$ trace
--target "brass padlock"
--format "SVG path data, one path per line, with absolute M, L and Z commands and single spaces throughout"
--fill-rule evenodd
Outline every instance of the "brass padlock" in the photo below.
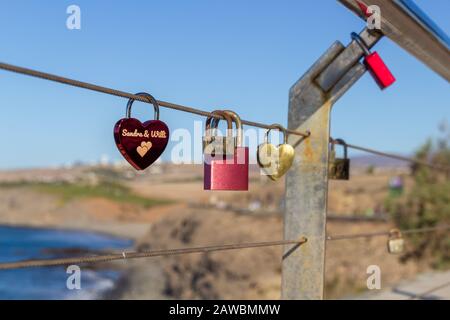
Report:
M 208 117 L 206 122 L 205 135 L 203 138 L 203 150 L 204 154 L 211 155 L 233 155 L 236 141 L 234 137 L 232 132 L 233 128 L 233 121 L 230 115 L 225 112 L 221 110 L 217 110 L 212 112 L 212 114 L 217 114 L 222 116 L 227 122 L 227 133 L 225 137 L 217 135 L 217 131 L 220 120 L 213 117 Z
M 348 157 L 347 145 L 344 140 L 340 139 L 336 139 L 332 141 L 331 146 L 329 164 L 329 170 L 328 174 L 330 179 L 337 180 L 350 180 L 350 160 Z M 335 147 L 336 143 L 342 145 L 344 149 L 344 158 L 336 158 L 336 154 Z
M 404 248 L 404 240 L 402 236 L 401 231 L 398 229 L 392 229 L 389 234 L 388 245 L 387 244 L 389 254 L 399 254 L 403 252 Z
M 293 163 L 295 155 L 295 150 L 288 142 L 288 135 L 286 129 L 282 126 L 278 124 L 273 124 L 270 129 L 266 133 L 264 143 L 259 145 L 257 151 L 257 161 L 262 170 L 262 174 L 267 175 L 271 180 L 275 181 L 282 177 L 289 169 Z M 284 134 L 284 143 L 276 146 L 269 142 L 269 134 L 272 129 L 277 129 Z

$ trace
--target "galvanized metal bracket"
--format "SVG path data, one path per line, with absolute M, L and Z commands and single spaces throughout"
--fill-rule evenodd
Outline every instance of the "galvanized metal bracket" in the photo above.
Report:
M 353 40 L 347 48 L 339 42 L 335 42 L 302 77 L 290 90 L 289 101 L 288 128 L 302 131 L 311 130 L 311 136 L 298 144 L 298 138 L 290 136 L 289 142 L 296 147 L 296 157 L 292 168 L 287 175 L 286 184 L 284 224 L 284 239 L 296 239 L 303 235 L 309 239 L 308 243 L 292 252 L 286 253 L 283 258 L 282 281 L 282 299 L 323 299 L 327 204 L 329 142 L 330 132 L 330 115 L 332 106 L 366 71 L 365 66 L 358 62 L 363 55 L 363 51 Z M 360 34 L 369 48 L 381 38 L 381 34 L 371 34 L 366 29 Z

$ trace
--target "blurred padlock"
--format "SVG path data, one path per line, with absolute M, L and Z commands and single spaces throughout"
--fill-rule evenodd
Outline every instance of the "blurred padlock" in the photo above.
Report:
M 360 46 L 364 53 L 364 63 L 367 68 L 381 89 L 385 89 L 394 83 L 396 80 L 377 52 L 373 52 L 371 53 L 367 46 L 362 39 L 357 33 L 353 32 L 351 34 L 352 39 Z
M 243 134 L 241 121 L 238 115 L 231 111 L 224 111 L 232 117 L 233 121 L 236 125 L 236 145 L 234 149 L 233 155 L 204 154 L 204 190 L 218 190 L 241 191 L 248 191 L 249 160 L 249 151 L 248 147 L 243 147 Z
M 393 229 L 390 231 L 387 248 L 388 246 L 388 252 L 391 254 L 399 254 L 403 252 L 404 248 L 404 240 L 402 236 L 401 231 L 398 229 Z
M 347 145 L 344 140 L 340 139 L 332 140 L 331 145 L 329 164 L 329 174 L 328 172 L 329 179 L 338 180 L 349 180 L 350 176 L 350 159 L 348 159 L 348 154 Z M 344 149 L 344 158 L 337 158 L 336 155 L 335 147 L 336 143 L 342 145 Z
M 226 136 L 219 136 L 217 130 L 218 132 L 218 125 L 221 120 L 213 117 L 208 117 L 206 121 L 205 131 L 205 135 L 203 138 L 203 150 L 204 154 L 213 155 L 224 155 L 222 154 L 232 155 L 234 154 L 235 140 L 232 133 L 233 123 L 231 116 L 223 111 L 219 110 L 211 112 L 214 114 L 220 115 L 226 119 L 227 123 L 227 132 Z

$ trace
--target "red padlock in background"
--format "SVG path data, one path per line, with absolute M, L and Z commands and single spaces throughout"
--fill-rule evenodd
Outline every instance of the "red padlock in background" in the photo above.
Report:
M 231 111 L 223 111 L 230 115 L 236 125 L 236 143 L 234 147 L 234 151 L 231 155 L 226 152 L 217 155 L 204 154 L 204 190 L 248 191 L 249 159 L 249 147 L 243 147 L 243 134 L 241 121 L 238 115 Z
M 397 81 L 376 51 L 371 53 L 367 46 L 362 39 L 357 33 L 353 32 L 351 35 L 352 39 L 356 41 L 362 49 L 365 55 L 364 62 L 365 65 L 381 89 L 385 89 Z

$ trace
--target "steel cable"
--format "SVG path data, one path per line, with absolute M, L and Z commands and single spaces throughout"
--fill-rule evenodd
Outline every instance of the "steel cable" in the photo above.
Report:
M 379 231 L 381 232 L 363 233 L 351 234 L 341 235 L 331 236 L 333 235 L 327 236 L 327 240 L 331 241 L 338 240 L 343 240 L 359 238 L 368 238 L 380 236 L 389 236 L 391 232 L 389 231 Z M 424 233 L 437 231 L 442 230 L 450 230 L 450 225 L 442 225 L 444 226 L 429 227 L 413 229 L 399 230 L 403 234 L 407 234 Z
M 64 265 L 107 262 L 109 261 L 120 260 L 165 256 L 199 253 L 207 253 L 211 252 L 242 249 L 275 246 L 288 245 L 292 244 L 297 245 L 302 245 L 308 241 L 303 237 L 298 240 L 285 240 L 266 242 L 237 244 L 210 246 L 177 249 L 157 250 L 138 252 L 125 252 L 103 255 L 84 257 L 80 257 L 56 259 L 33 260 L 4 263 L 0 263 L 0 270 L 5 270 L 25 268 L 36 267 L 44 267 Z M 328 241 L 362 238 L 367 238 L 379 236 L 388 236 L 391 231 L 380 231 L 382 232 L 363 233 L 342 235 L 330 236 L 326 236 Z M 413 229 L 401 230 L 402 234 L 407 234 L 433 232 L 440 230 L 450 230 L 450 225 Z
M 413 296 L 408 299 L 409 300 L 423 299 L 427 297 L 426 296 L 437 291 L 447 287 L 450 286 L 450 282 L 447 282 L 445 283 L 421 293 Z
M 0 263 L 0 270 L 23 269 L 21 268 L 43 267 L 58 266 L 99 263 L 120 260 L 155 257 L 169 256 L 198 253 L 208 253 L 212 252 L 264 247 L 288 245 L 301 245 L 307 242 L 306 238 L 303 237 L 298 240 L 286 240 L 251 243 L 236 244 L 209 246 L 175 249 L 156 250 L 137 252 L 138 251 L 128 252 L 124 252 L 102 255 L 82 257 L 65 258 L 34 260 L 20 261 L 16 262 Z
M 149 103 L 146 97 L 141 96 L 89 83 L 34 70 L 0 62 L 0 69 L 39 78 L 64 84 L 77 87 L 99 92 L 120 97 L 137 100 L 142 102 Z M 382 156 L 426 166 L 438 170 L 450 172 L 450 167 L 438 165 L 412 158 L 397 155 L 355 145 L 351 144 L 345 144 L 350 148 Z M 164 101 L 157 100 L 159 105 L 167 108 L 199 115 L 207 117 L 222 118 L 220 115 L 214 114 L 194 108 Z M 246 125 L 267 129 L 273 129 L 274 126 L 246 120 L 242 120 L 242 123 Z M 287 133 L 304 137 L 308 137 L 311 133 L 309 131 L 305 132 L 295 131 L 297 130 L 286 129 Z M 339 143 L 335 139 L 330 138 L 330 142 Z
M 26 75 L 77 87 L 125 98 L 137 100 L 142 102 L 149 103 L 148 99 L 145 97 L 97 85 L 67 78 L 55 75 L 34 70 L 0 62 L 0 69 L 12 72 Z M 207 117 L 212 117 L 222 119 L 222 116 L 190 107 L 163 101 L 157 100 L 159 105 L 167 108 L 199 115 Z M 273 126 L 256 122 L 244 120 L 240 120 L 245 125 L 268 129 L 269 129 Z M 286 130 L 290 134 L 306 137 L 310 136 L 310 132 L 301 132 L 293 130 Z
M 377 150 L 359 146 L 353 144 L 345 143 L 336 139 L 330 138 L 330 142 L 333 143 L 346 146 L 349 148 L 381 156 L 394 159 L 417 164 L 419 165 L 426 166 L 432 169 L 446 172 L 450 172 L 450 166 L 439 165 L 413 158 L 398 155 Z

